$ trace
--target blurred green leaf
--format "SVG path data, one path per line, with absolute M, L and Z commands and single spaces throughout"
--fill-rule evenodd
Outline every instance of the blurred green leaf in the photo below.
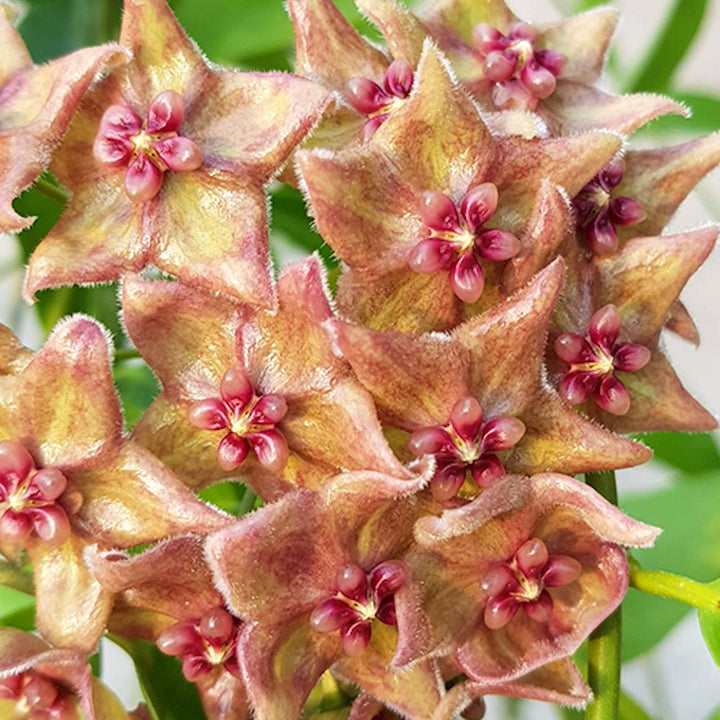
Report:
M 638 439 L 653 449 L 655 459 L 680 470 L 685 474 L 693 475 L 720 468 L 720 453 L 712 435 L 707 433 L 692 434 L 671 432 L 658 432 L 641 435 Z
M 32 596 L 7 587 L 0 587 L 0 625 L 5 626 L 15 627 L 19 629 L 30 631 L 34 629 L 35 603 L 35 598 Z
M 626 85 L 625 92 L 638 92 L 642 91 L 661 92 L 671 86 L 672 78 L 693 42 L 703 22 L 708 5 L 708 0 L 676 0 L 663 25 L 635 75 Z
M 235 516 L 239 516 L 244 514 L 253 509 L 255 494 L 249 487 L 239 482 L 229 481 L 217 483 L 204 489 L 199 492 L 199 497 L 203 500 L 210 503 Z
M 720 608 L 713 611 L 709 610 L 698 610 L 698 618 L 702 634 L 708 649 L 716 665 L 720 668 Z M 720 579 L 710 584 L 715 588 L 720 589 Z
M 631 516 L 664 529 L 654 548 L 632 551 L 643 567 L 678 573 L 705 582 L 720 576 L 720 525 L 717 521 L 717 510 L 720 505 L 720 469 L 694 476 L 692 482 L 675 482 L 672 487 L 647 495 L 623 498 L 620 506 Z M 648 595 L 632 589 L 623 603 L 623 660 L 628 660 L 648 651 L 664 638 L 667 634 L 690 609 L 686 606 L 670 600 Z
M 116 364 L 114 368 L 114 378 L 119 390 L 127 425 L 130 429 L 137 423 L 141 416 L 159 392 L 159 385 L 157 379 L 149 368 L 144 362 L 136 360 Z
M 186 681 L 182 674 L 181 666 L 176 658 L 167 656 L 161 653 L 154 643 L 111 635 L 110 639 L 126 651 L 133 660 L 142 692 L 153 720 L 197 720 L 205 717 L 195 684 Z

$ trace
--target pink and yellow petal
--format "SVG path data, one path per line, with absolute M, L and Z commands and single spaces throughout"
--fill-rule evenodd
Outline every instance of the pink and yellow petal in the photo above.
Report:
M 359 34 L 345 18 L 331 0 L 288 0 L 287 7 L 295 30 L 296 44 L 296 72 L 305 77 L 326 82 L 332 88 L 343 92 L 347 81 L 354 77 L 365 77 L 377 81 L 381 81 L 389 62 L 383 53 L 374 47 Z
M 17 438 L 31 453 L 40 465 L 57 467 L 63 470 L 81 469 L 97 463 L 98 459 L 115 451 L 120 444 L 123 420 L 113 381 L 111 363 L 111 346 L 105 330 L 90 318 L 78 315 L 61 321 L 50 336 L 45 345 L 34 357 L 19 377 L 14 403 L 17 422 L 14 432 Z
M 227 171 L 212 171 L 208 168 L 201 168 L 193 172 L 168 173 L 159 196 L 149 203 L 145 211 L 149 233 L 154 238 L 150 258 L 159 268 L 175 276 L 183 282 L 213 292 L 219 292 L 252 305 L 271 308 L 275 302 L 268 246 L 266 200 L 261 187 Z
M 83 555 L 87 542 L 74 535 L 61 546 L 52 546 L 40 540 L 33 542 L 28 548 L 28 554 L 34 570 L 37 602 L 36 611 L 36 621 L 37 629 L 43 637 L 56 646 L 75 649 L 84 653 L 93 653 L 107 623 L 113 603 L 113 594 L 105 589 L 92 575 L 84 560 Z
M 473 27 L 479 23 L 487 23 L 505 32 L 518 19 L 502 0 L 484 0 L 480 3 L 476 0 L 439 0 L 432 5 L 431 12 L 427 17 L 427 21 L 435 32 L 442 32 L 469 44 Z
M 202 704 L 208 720 L 247 720 L 250 716 L 250 711 L 247 694 L 243 680 L 220 668 L 197 680 L 196 683 Z
M 0 325 L 0 376 L 11 375 L 16 375 L 24 369 L 33 357 L 33 352 L 24 346 L 10 329 L 4 325 Z
M 4 84 L 13 73 L 33 65 L 32 60 L 28 50 L 20 34 L 15 28 L 13 22 L 18 20 L 19 10 L 16 6 L 5 4 L 0 8 L 0 42 L 4 50 L 0 63 L 0 83 Z
M 74 473 L 71 479 L 72 487 L 82 495 L 82 504 L 73 519 L 74 524 L 103 544 L 118 547 L 127 547 L 155 541 L 176 534 L 193 532 L 206 533 L 226 526 L 231 518 L 201 502 L 162 462 L 135 442 L 128 441 L 111 463 L 96 468 Z
M 149 282 L 139 276 L 127 275 L 122 283 L 122 301 L 124 322 L 129 336 L 162 383 L 165 398 L 196 400 L 217 395 L 220 380 L 225 371 L 237 363 L 235 352 L 237 328 L 248 314 L 244 308 L 222 298 L 212 296 L 175 282 Z

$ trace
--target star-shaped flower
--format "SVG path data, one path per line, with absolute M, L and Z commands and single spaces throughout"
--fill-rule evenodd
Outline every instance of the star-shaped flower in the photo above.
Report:
M 627 241 L 616 255 L 588 259 L 578 250 L 568 255 L 569 269 L 562 305 L 558 305 L 548 358 L 550 381 L 568 401 L 590 417 L 619 432 L 672 431 L 709 431 L 718 426 L 715 420 L 683 387 L 660 346 L 660 335 L 669 313 L 689 278 L 700 267 L 714 247 L 718 231 L 715 226 L 679 234 L 654 237 L 636 237 Z
M 374 469 L 405 478 L 408 473 L 393 455 L 383 435 L 371 397 L 353 378 L 348 364 L 334 356 L 322 324 L 333 316 L 321 261 L 315 256 L 286 267 L 278 279 L 279 310 L 252 313 L 245 308 L 176 283 L 149 282 L 129 277 L 123 287 L 124 318 L 130 337 L 163 383 L 163 391 L 134 430 L 134 437 L 166 462 L 190 487 L 199 488 L 221 479 L 241 477 L 269 500 L 295 485 L 316 488 L 341 469 Z
M 406 555 L 411 580 L 398 596 L 416 604 L 413 652 L 398 659 L 406 663 L 442 647 L 445 653 L 452 653 L 471 680 L 514 680 L 552 661 L 570 656 L 597 625 L 619 605 L 628 587 L 627 559 L 620 545 L 635 547 L 651 545 L 660 530 L 628 518 L 589 487 L 569 477 L 555 474 L 543 474 L 530 477 L 508 476 L 467 505 L 445 511 L 440 517 L 426 516 L 416 522 L 416 543 Z
M 541 115 L 555 136 L 598 128 L 606 128 L 627 134 L 660 115 L 671 113 L 685 115 L 688 110 L 670 98 L 646 93 L 615 96 L 606 94 L 595 86 L 602 71 L 608 46 L 617 22 L 617 12 L 610 8 L 598 8 L 566 19 L 560 22 L 533 26 L 521 21 L 502 0 L 492 0 L 480 3 L 475 0 L 435 0 L 421 17 L 416 17 L 394 0 L 357 0 L 357 5 L 382 31 L 392 53 L 418 54 L 424 37 L 431 37 L 448 56 L 458 77 L 485 110 L 518 109 L 535 111 Z
M 406 442 L 413 455 L 434 455 L 439 468 L 431 484 L 432 493 L 443 502 L 458 495 L 473 496 L 496 481 L 507 472 L 534 472 L 553 470 L 574 473 L 636 465 L 649 459 L 649 451 L 645 447 L 612 434 L 591 422 L 581 423 L 543 379 L 543 356 L 546 344 L 547 330 L 563 279 L 563 262 L 558 259 L 535 277 L 529 286 L 492 310 L 467 321 L 448 334 L 414 335 L 377 331 L 337 321 L 327 323 L 337 350 L 352 366 L 359 380 L 374 396 L 382 422 L 411 434 Z
M 327 100 L 327 90 L 311 82 L 282 73 L 244 73 L 216 68 L 207 62 L 176 21 L 164 0 L 126 0 L 120 42 L 133 52 L 133 60 L 96 85 L 86 97 L 50 167 L 54 174 L 73 194 L 64 216 L 31 256 L 24 292 L 28 300 L 40 289 L 71 283 L 104 282 L 117 279 L 126 270 L 139 270 L 150 263 L 185 282 L 214 290 L 260 306 L 273 306 L 267 238 L 266 201 L 263 186 L 312 127 Z
M 43 347 L 19 373 L 0 377 L 0 548 L 7 557 L 15 557 L 25 548 L 33 566 L 37 591 L 37 626 L 42 635 L 57 645 L 91 651 L 103 630 L 113 599 L 91 576 L 83 560 L 84 547 L 93 542 L 106 547 L 131 547 L 185 531 L 207 532 L 227 524 L 227 517 L 201 503 L 165 466 L 143 448 L 124 437 L 119 403 L 113 383 L 108 339 L 100 326 L 85 316 L 75 316 L 60 323 Z
M 395 669 L 393 658 L 410 639 L 404 630 L 416 608 L 395 602 L 396 594 L 407 580 L 403 558 L 413 540 L 414 519 L 428 506 L 427 498 L 415 495 L 427 481 L 429 464 L 412 480 L 397 480 L 376 472 L 361 471 L 338 476 L 317 493 L 301 489 L 247 516 L 223 532 L 208 536 L 207 556 L 217 583 L 231 609 L 247 623 L 238 640 L 240 664 L 247 682 L 249 696 L 258 719 L 295 718 L 320 675 L 332 665 L 333 672 L 413 719 L 428 718 L 443 692 L 434 663 L 426 660 L 406 669 Z
M 118 698 L 105 686 L 93 676 L 86 656 L 74 650 L 55 648 L 38 637 L 12 628 L 2 627 L 0 631 L 0 717 L 17 719 L 56 718 L 63 720 L 106 720 L 127 720 L 128 716 Z
M 52 153 L 60 142 L 84 94 L 99 73 L 128 59 L 119 44 L 110 44 L 80 50 L 42 65 L 34 65 L 23 40 L 6 15 L 8 8 L 4 4 L 0 9 L 0 44 L 4 50 L 0 62 L 0 232 L 17 232 L 31 225 L 34 219 L 19 216 L 12 207 L 12 201 L 25 189 L 31 185 L 49 164 Z
M 161 651 L 182 661 L 183 672 L 187 680 L 196 683 L 208 720 L 245 720 L 249 712 L 245 690 L 237 662 L 236 639 L 241 624 L 227 612 L 222 596 L 215 588 L 211 574 L 204 557 L 204 538 L 187 535 L 168 540 L 137 556 L 129 556 L 114 550 L 102 552 L 96 547 L 88 549 L 85 557 L 95 578 L 109 591 L 117 595 L 108 624 L 110 632 L 122 636 L 156 642 Z
M 453 80 L 441 54 L 431 44 L 426 44 L 416 75 L 416 87 L 409 99 L 376 131 L 371 146 L 332 153 L 325 150 L 299 151 L 298 167 L 320 234 L 350 268 L 338 281 L 338 302 L 343 313 L 372 328 L 420 331 L 452 328 L 462 319 L 496 303 L 501 295 L 520 287 L 557 252 L 557 248 L 572 229 L 572 215 L 560 184 L 572 197 L 620 150 L 621 138 L 605 132 L 548 140 L 493 135 L 474 104 Z

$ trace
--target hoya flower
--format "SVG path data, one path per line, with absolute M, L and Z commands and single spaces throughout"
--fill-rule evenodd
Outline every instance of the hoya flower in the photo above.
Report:
M 0 232 L 17 232 L 31 225 L 34 219 L 19 216 L 12 207 L 12 200 L 33 183 L 48 165 L 53 152 L 61 140 L 84 94 L 99 73 L 128 59 L 117 43 L 83 49 L 42 65 L 34 65 L 24 42 L 7 17 L 8 5 L 0 6 L 0 44 L 4 50 L 0 68 Z
M 208 720 L 244 720 L 248 715 L 247 700 L 237 661 L 236 639 L 241 623 L 226 610 L 222 595 L 215 589 L 211 574 L 204 558 L 203 538 L 186 535 L 164 542 L 134 557 L 113 550 L 101 552 L 96 546 L 86 551 L 86 559 L 95 578 L 109 591 L 117 595 L 108 625 L 111 632 L 117 635 L 155 642 L 161 651 L 180 660 L 185 678 L 196 683 Z
M 411 335 L 377 331 L 337 321 L 327 323 L 337 350 L 352 366 L 359 380 L 373 394 L 382 422 L 411 434 L 407 439 L 408 450 L 416 456 L 433 455 L 438 469 L 430 485 L 433 494 L 438 501 L 447 501 L 460 493 L 469 498 L 498 481 L 506 473 L 554 470 L 574 473 L 639 464 L 650 458 L 646 447 L 614 435 L 590 422 L 579 422 L 560 397 L 543 382 L 542 368 L 548 325 L 563 281 L 563 261 L 558 259 L 535 277 L 530 285 L 499 306 L 462 324 L 448 334 Z
M 689 431 L 709 431 L 717 426 L 715 419 L 684 389 L 660 346 L 660 335 L 669 313 L 687 281 L 709 255 L 716 241 L 717 228 L 708 227 L 680 234 L 654 237 L 637 237 L 627 241 L 617 254 L 587 261 L 578 254 L 570 263 L 563 303 L 555 314 L 556 325 L 548 355 L 551 381 L 566 400 L 585 414 L 618 432 L 640 432 L 658 430 Z
M 133 60 L 96 85 L 86 97 L 51 165 L 51 171 L 73 195 L 66 212 L 31 257 L 24 291 L 28 300 L 40 289 L 71 283 L 90 283 L 117 280 L 125 270 L 139 270 L 151 264 L 183 281 L 269 308 L 274 302 L 267 245 L 266 199 L 262 188 L 309 131 L 327 101 L 327 90 L 311 82 L 282 73 L 242 73 L 218 68 L 208 63 L 177 22 L 164 0 L 126 0 L 120 42 L 133 52 Z
M 408 580 L 403 558 L 413 541 L 413 525 L 419 513 L 427 507 L 427 499 L 417 495 L 432 467 L 428 466 L 412 480 L 397 480 L 379 473 L 362 471 L 340 475 L 317 493 L 301 489 L 245 517 L 224 531 L 208 536 L 206 553 L 217 583 L 231 609 L 246 622 L 238 642 L 239 660 L 257 719 L 295 718 L 319 677 L 327 668 L 410 718 L 428 718 L 440 698 L 442 688 L 434 663 L 427 661 L 402 670 L 395 669 L 393 658 L 410 639 L 404 632 L 416 608 L 396 602 L 397 593 Z
M 422 330 L 448 329 L 470 314 L 496 303 L 499 291 L 519 287 L 554 254 L 573 223 L 561 186 L 573 197 L 620 150 L 620 138 L 605 132 L 548 140 L 493 136 L 475 106 L 450 75 L 444 59 L 432 45 L 426 44 L 416 75 L 416 88 L 411 96 L 375 134 L 371 147 L 331 153 L 326 150 L 299 151 L 298 166 L 320 234 L 350 268 L 339 280 L 338 299 L 341 310 L 356 321 L 377 329 Z
M 55 648 L 40 638 L 12 628 L 2 627 L 0 631 L 0 717 L 21 720 L 40 720 L 46 718 L 57 720 L 103 720 L 110 718 L 121 720 L 129 717 L 117 697 L 98 680 L 92 677 L 91 669 L 86 657 L 74 650 Z
M 149 282 L 129 277 L 123 287 L 124 316 L 129 335 L 162 382 L 163 391 L 138 424 L 133 436 L 167 463 L 194 489 L 221 479 L 242 478 L 267 500 L 296 485 L 316 488 L 342 468 L 378 470 L 402 477 L 409 475 L 393 455 L 384 438 L 370 395 L 356 382 L 347 363 L 334 356 L 322 324 L 333 316 L 321 262 L 314 256 L 285 268 L 278 279 L 279 311 L 262 311 L 252 314 L 247 309 L 176 283 Z
M 630 150 L 622 160 L 615 160 L 592 180 L 573 200 L 580 239 L 595 255 L 607 255 L 617 253 L 622 243 L 634 237 L 660 235 L 682 202 L 700 179 L 720 162 L 720 134 L 715 134 L 675 146 L 640 151 Z M 671 308 L 665 327 L 698 345 L 699 334 L 691 318 L 679 300 Z
M 608 46 L 617 21 L 617 11 L 609 8 L 600 8 L 568 18 L 560 22 L 533 26 L 520 20 L 502 0 L 481 3 L 474 0 L 436 0 L 428 5 L 427 12 L 418 19 L 395 0 L 357 0 L 358 7 L 380 28 L 391 51 L 395 54 L 401 46 L 406 54 L 418 53 L 424 37 L 431 37 L 448 56 L 459 79 L 485 110 L 520 109 L 538 112 L 555 136 L 597 128 L 606 128 L 627 134 L 660 115 L 671 113 L 685 115 L 687 109 L 669 98 L 650 94 L 608 95 L 595 86 L 602 71 Z
M 415 646 L 397 661 L 409 662 L 441 647 L 444 653 L 451 654 L 471 680 L 512 680 L 573 653 L 594 628 L 619 605 L 628 587 L 627 559 L 620 546 L 641 547 L 651 545 L 659 530 L 628 518 L 589 487 L 569 477 L 556 474 L 542 474 L 531 477 L 509 476 L 494 485 L 469 504 L 444 511 L 440 517 L 426 516 L 417 521 L 415 531 L 417 542 L 405 556 L 411 579 L 398 598 L 411 594 L 416 607 L 414 632 Z
M 82 316 L 75 316 L 59 324 L 45 345 L 19 373 L 0 377 L 0 552 L 13 559 L 24 549 L 33 565 L 37 595 L 37 628 L 53 644 L 91 651 L 103 630 L 113 599 L 91 576 L 83 560 L 83 549 L 91 542 L 111 547 L 129 547 L 185 531 L 206 532 L 223 526 L 228 518 L 201 503 L 167 468 L 143 448 L 123 437 L 121 412 L 112 377 L 108 339 L 99 324 Z

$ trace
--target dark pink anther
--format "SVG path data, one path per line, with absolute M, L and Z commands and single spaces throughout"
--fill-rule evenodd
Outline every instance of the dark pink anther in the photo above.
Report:
M 126 194 L 135 202 L 144 202 L 153 198 L 159 193 L 165 172 L 169 170 L 179 172 L 196 170 L 202 163 L 202 152 L 192 140 L 178 134 L 184 118 L 184 104 L 181 96 L 172 89 L 161 93 L 151 102 L 144 122 L 138 114 L 129 107 L 118 105 L 110 106 L 103 115 L 94 144 L 93 153 L 99 162 L 112 167 L 126 167 L 125 182 Z
M 17 714 L 11 716 L 20 718 L 59 720 L 79 720 L 77 705 L 72 696 L 52 679 L 33 670 L 30 670 L 19 674 L 0 679 L 0 699 L 15 701 Z
M 497 29 L 485 23 L 480 23 L 472 29 L 472 43 L 483 61 L 483 72 L 484 80 L 493 87 L 493 101 L 497 108 L 504 109 L 513 108 L 533 110 L 537 107 L 538 100 L 549 97 L 555 90 L 557 77 L 561 76 L 568 59 L 561 53 L 548 49 L 536 50 L 536 33 L 532 27 L 523 23 L 514 24 L 506 36 Z
M 220 397 L 204 399 L 193 403 L 188 410 L 189 423 L 199 429 L 226 432 L 218 446 L 218 461 L 222 469 L 229 472 L 235 470 L 245 459 L 252 448 L 260 463 L 273 472 L 281 472 L 286 465 L 289 455 L 289 449 L 283 434 L 276 426 L 284 417 L 287 412 L 287 405 L 284 398 L 276 394 L 258 395 L 244 371 L 239 368 L 230 368 L 220 381 Z
M 386 71 L 382 86 L 369 79 L 360 77 L 351 78 L 347 84 L 347 99 L 356 111 L 369 117 L 361 131 L 361 139 L 365 141 L 369 140 L 377 129 L 402 102 L 409 96 L 413 85 L 413 69 L 405 60 L 398 58 L 392 62 Z
M 616 159 L 607 166 L 583 188 L 573 201 L 577 226 L 582 230 L 588 247 L 597 255 L 603 256 L 612 254 L 617 251 L 619 244 L 616 227 L 634 225 L 644 220 L 646 214 L 643 206 L 635 199 L 623 196 L 613 197 L 612 192 L 622 181 L 626 169 L 623 159 Z
M 207 612 L 199 618 L 174 624 L 166 629 L 157 637 L 156 644 L 162 653 L 182 659 L 182 671 L 187 680 L 193 682 L 206 675 L 219 665 L 236 677 L 241 677 L 236 655 L 236 642 L 240 621 L 222 608 L 218 607 Z
M 547 622 L 552 615 L 553 601 L 548 589 L 568 585 L 576 581 L 582 573 L 582 566 L 576 559 L 565 555 L 551 555 L 541 539 L 531 538 L 520 546 L 511 559 L 492 565 L 480 580 L 480 588 L 488 597 L 484 612 L 484 623 L 492 630 L 500 629 L 509 623 L 515 616 L 521 607 L 529 618 L 537 622 Z
M 450 413 L 448 424 L 444 426 L 432 426 L 414 431 L 409 438 L 408 447 L 414 456 L 434 455 L 437 463 L 437 471 L 430 484 L 432 495 L 439 501 L 444 502 L 456 496 L 465 482 L 468 470 L 476 484 L 484 488 L 489 487 L 506 473 L 497 453 L 514 447 L 525 434 L 525 424 L 515 417 L 497 417 L 484 420 L 481 407 L 476 398 L 468 397 L 457 402 Z
M 363 653 L 371 640 L 372 630 L 372 621 L 376 619 L 385 624 L 395 626 L 397 622 L 394 597 L 396 592 L 407 582 L 407 569 L 402 561 L 390 560 L 376 565 L 368 574 L 357 564 L 348 564 L 339 570 L 336 583 L 337 587 L 336 594 L 320 602 L 313 610 L 310 617 L 311 626 L 319 632 L 330 632 L 339 631 L 343 649 L 348 655 L 355 656 Z
M 481 261 L 496 262 L 506 260 L 516 255 L 520 248 L 520 241 L 513 235 L 500 229 L 488 229 L 483 226 L 495 212 L 498 202 L 498 191 L 493 183 L 483 183 L 468 190 L 457 205 L 448 196 L 438 191 L 426 191 L 420 196 L 419 211 L 428 235 L 412 249 L 408 259 L 409 265 L 414 271 L 422 273 L 433 273 L 443 269 L 448 271 L 449 281 L 455 295 L 465 303 L 475 303 L 482 294 L 485 282 Z
M 617 343 L 620 330 L 620 316 L 614 305 L 607 305 L 594 313 L 590 321 L 588 331 L 585 335 L 570 333 L 559 335 L 554 346 L 556 355 L 569 366 L 560 381 L 558 392 L 569 402 L 574 405 L 582 404 L 592 397 L 595 403 L 607 412 L 617 415 L 627 414 L 631 403 L 629 394 L 623 383 L 614 375 L 617 371 L 630 373 L 640 370 L 649 362 L 651 355 L 649 348 L 636 343 Z
M 67 489 L 67 478 L 56 468 L 36 469 L 32 458 L 25 448 L 17 442 L 8 440 L 0 442 L 0 540 L 11 545 L 24 545 L 32 533 L 52 545 L 60 545 L 69 538 L 71 530 L 66 510 L 57 502 Z

